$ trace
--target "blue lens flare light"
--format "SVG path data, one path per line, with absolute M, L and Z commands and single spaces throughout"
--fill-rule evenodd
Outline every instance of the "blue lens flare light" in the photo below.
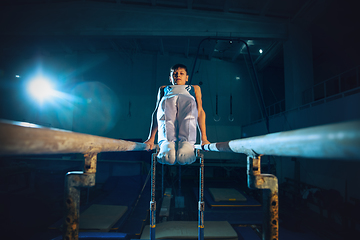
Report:
M 36 78 L 28 83 L 28 90 L 31 95 L 38 100 L 41 101 L 50 97 L 54 94 L 54 91 L 50 82 L 47 80 L 43 78 Z

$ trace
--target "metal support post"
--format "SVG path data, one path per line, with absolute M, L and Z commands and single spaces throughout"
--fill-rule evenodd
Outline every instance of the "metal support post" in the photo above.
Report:
M 205 205 L 203 200 L 204 186 L 204 163 L 203 154 L 199 152 L 201 151 L 199 150 L 197 150 L 197 157 L 199 158 L 200 162 L 199 184 L 199 193 L 198 212 L 198 240 L 204 240 L 204 209 Z
M 80 199 L 80 187 L 91 187 L 95 185 L 96 164 L 97 160 L 97 153 L 90 153 L 84 155 L 85 161 L 84 171 L 78 171 L 68 172 L 65 177 L 65 209 L 63 229 L 63 240 L 78 240 L 79 231 Z
M 150 210 L 150 240 L 155 240 L 155 236 L 156 220 L 156 206 L 155 193 L 156 169 L 156 162 L 157 153 L 153 153 L 152 156 L 151 169 L 152 167 L 151 178 L 151 191 Z
M 278 234 L 279 226 L 278 221 L 279 217 L 278 208 L 278 181 L 276 176 L 269 174 L 261 174 L 261 161 L 259 156 L 253 158 L 248 156 L 247 161 L 247 169 L 248 183 L 248 187 L 252 189 L 263 189 L 263 207 L 264 211 L 263 226 L 263 240 L 278 240 Z
M 162 199 L 164 196 L 164 192 L 165 194 L 164 189 L 164 173 L 165 175 L 164 170 L 164 165 L 166 164 L 162 164 L 161 168 L 162 166 L 162 175 L 161 173 L 162 180 L 161 178 L 162 182 L 161 180 L 162 184 L 161 193 Z

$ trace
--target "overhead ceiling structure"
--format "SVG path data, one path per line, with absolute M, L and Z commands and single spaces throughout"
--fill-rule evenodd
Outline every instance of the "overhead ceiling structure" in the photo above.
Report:
M 9 0 L 0 2 L 0 32 L 1 38 L 0 53 L 8 55 L 30 54 L 36 52 L 43 54 L 71 54 L 79 52 L 88 52 L 93 53 L 105 51 L 113 51 L 128 55 L 134 53 L 172 54 L 187 57 L 194 57 L 198 52 L 200 58 L 210 59 L 215 58 L 233 62 L 243 60 L 242 54 L 247 54 L 245 44 L 235 39 L 240 38 L 249 45 L 252 58 L 257 65 L 262 68 L 271 62 L 281 51 L 282 42 L 287 39 L 287 23 L 299 21 L 303 24 L 310 24 L 317 14 L 317 9 L 323 4 L 322 0 L 195 0 L 77 0 Z M 206 37 L 220 38 L 224 40 L 203 41 L 199 49 L 200 42 Z

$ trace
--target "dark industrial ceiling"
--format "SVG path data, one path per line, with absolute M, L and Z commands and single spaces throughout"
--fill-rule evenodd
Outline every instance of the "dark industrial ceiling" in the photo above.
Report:
M 80 53 L 84 52 L 95 53 L 105 51 L 115 51 L 124 56 L 130 56 L 135 53 L 167 54 L 180 55 L 186 57 L 193 57 L 198 53 L 199 42 L 208 37 L 225 39 L 216 41 L 204 41 L 199 50 L 199 57 L 208 59 L 217 58 L 227 61 L 241 61 L 247 52 L 243 42 L 236 41 L 237 37 L 248 43 L 253 60 L 260 70 L 268 65 L 281 66 L 282 43 L 286 41 L 288 32 L 287 28 L 288 24 L 295 24 L 307 30 L 312 34 L 314 57 L 315 61 L 326 57 L 329 47 L 336 55 L 348 50 L 348 56 L 355 57 L 359 53 L 349 49 L 349 45 L 339 44 L 346 35 L 348 44 L 358 39 L 356 32 L 358 23 L 352 18 L 353 8 L 347 1 L 303 0 L 149 0 L 41 0 L 9 0 L 0 2 L 0 53 L 5 56 L 13 56 L 37 54 L 50 55 Z M 262 49 L 263 53 L 258 52 Z

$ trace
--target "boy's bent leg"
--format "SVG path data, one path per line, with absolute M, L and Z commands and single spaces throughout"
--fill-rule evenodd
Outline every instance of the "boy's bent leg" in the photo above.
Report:
M 194 99 L 190 97 L 185 97 L 183 98 L 179 98 L 178 103 L 179 108 L 178 112 L 179 132 L 179 142 L 177 154 L 177 162 L 180 164 L 189 164 L 193 163 L 196 159 L 194 152 L 194 145 L 196 141 L 197 128 L 197 123 L 198 111 L 196 105 L 196 103 Z
M 192 144 L 195 144 L 196 140 L 197 128 L 197 124 L 198 112 L 195 100 L 191 97 L 184 96 L 180 97 L 179 96 L 178 105 L 178 137 L 179 141 L 186 141 Z
M 163 141 L 174 142 L 177 140 L 176 135 L 175 125 L 177 112 L 176 101 L 177 101 L 177 97 L 172 97 L 170 98 L 163 98 L 160 103 L 157 111 L 158 133 L 158 142 L 160 146 Z
M 158 140 L 160 151 L 157 157 L 160 163 L 174 165 L 176 156 L 175 147 L 176 136 L 175 133 L 176 109 L 176 103 L 177 97 L 173 97 L 171 98 L 164 98 L 160 103 L 157 114 L 158 128 Z

